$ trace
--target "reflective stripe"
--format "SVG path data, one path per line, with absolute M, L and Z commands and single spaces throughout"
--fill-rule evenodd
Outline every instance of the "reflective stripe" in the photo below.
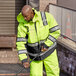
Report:
M 18 54 L 22 54 L 27 53 L 27 52 L 26 48 L 25 50 L 18 50 Z
M 45 42 L 47 40 L 42 40 L 41 39 L 40 44 Z
M 58 25 L 50 29 L 50 33 L 54 32 L 55 31 L 60 29 L 60 27 Z
M 26 39 L 22 37 L 18 37 L 17 40 L 17 42 L 25 42 L 26 41 L 27 43 L 27 39 Z
M 52 36 L 50 34 L 48 38 L 53 42 L 56 42 L 56 39 Z
M 42 22 L 43 20 L 43 25 L 47 25 L 47 22 L 45 12 L 41 12 Z
M 38 45 L 38 43 L 29 43 L 26 45 L 33 47 Z
M 57 45 L 56 41 L 51 47 L 49 47 L 47 51 L 43 52 L 42 51 L 40 55 L 40 52 L 39 55 L 37 54 L 29 53 L 28 51 L 28 54 L 34 57 L 39 56 L 41 56 L 45 54 L 46 52 L 51 51 L 54 47 L 55 49 Z
M 37 43 L 28 43 L 27 45 L 32 47 L 39 46 L 37 45 L 45 42 L 45 40 L 41 40 L 40 43 L 36 42 Z
M 40 56 L 45 54 L 46 52 L 51 51 L 54 47 L 55 49 L 57 45 L 56 41 L 52 46 L 48 48 L 48 50 L 40 54 Z

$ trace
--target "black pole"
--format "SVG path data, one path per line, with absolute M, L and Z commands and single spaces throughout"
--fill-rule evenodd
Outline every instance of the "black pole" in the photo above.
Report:
M 29 0 L 26 0 L 26 5 L 30 4 L 29 3 Z

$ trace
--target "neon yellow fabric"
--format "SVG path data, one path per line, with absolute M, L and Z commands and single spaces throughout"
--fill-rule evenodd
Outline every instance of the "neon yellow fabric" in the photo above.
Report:
M 60 34 L 60 30 L 58 30 L 52 33 L 49 32 L 49 29 L 53 27 L 58 25 L 56 21 L 55 20 L 52 15 L 46 12 L 45 15 L 46 13 L 46 17 L 48 24 L 49 25 L 44 26 L 42 20 L 40 12 L 39 12 L 34 9 L 33 9 L 35 13 L 35 15 L 32 21 L 28 22 L 24 20 L 24 18 L 20 12 L 19 15 L 17 17 L 17 21 L 19 22 L 18 29 L 17 37 L 21 37 L 25 38 L 27 33 L 28 35 L 28 43 L 33 43 L 40 42 L 42 40 L 46 40 L 44 43 L 48 46 L 50 47 L 53 43 L 52 41 L 47 38 L 50 34 L 51 35 L 57 39 L 58 38 Z M 25 42 L 19 42 L 15 43 L 17 44 L 17 48 L 18 52 L 20 50 L 22 50 L 26 49 L 25 44 L 26 44 L 26 40 Z M 27 58 L 26 54 L 25 55 L 26 57 L 24 57 L 24 54 L 21 54 L 21 56 L 19 55 L 20 60 L 24 60 L 23 59 Z M 37 35 L 36 33 L 35 24 L 34 26 L 35 23 L 36 21 Z M 27 32 L 27 30 L 26 25 L 29 29 L 29 32 Z
M 26 54 L 19 54 L 19 59 L 22 60 L 27 58 Z
M 20 22 L 19 25 L 18 30 L 17 37 L 24 37 L 25 38 L 27 30 L 27 29 L 23 27 L 23 23 Z M 26 44 L 26 42 L 16 42 L 18 52 L 19 50 L 23 50 L 26 49 L 24 44 Z M 18 55 L 20 60 L 22 61 L 22 60 L 27 58 L 26 54 L 20 54 Z
M 30 76 L 43 76 L 43 63 L 46 71 L 47 76 L 59 76 L 60 69 L 59 68 L 57 56 L 56 49 L 52 54 L 43 60 L 41 61 L 33 61 L 30 65 Z
M 43 71 L 42 73 L 43 69 L 43 62 L 41 61 L 32 61 L 30 65 L 30 76 L 43 76 Z
M 49 27 L 50 28 L 54 27 L 58 25 L 56 21 L 52 15 L 48 13 L 46 14 L 47 20 Z M 49 36 L 50 35 L 57 39 L 60 35 L 60 30 L 58 30 L 52 33 L 49 32 Z M 48 39 L 47 38 L 47 42 L 46 40 L 45 43 L 47 46 L 50 46 L 54 43 Z

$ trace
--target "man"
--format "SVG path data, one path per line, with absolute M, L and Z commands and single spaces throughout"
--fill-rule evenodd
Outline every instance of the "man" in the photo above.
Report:
M 59 68 L 57 56 L 56 49 L 55 49 L 57 44 L 56 41 L 57 38 L 59 37 L 60 33 L 59 27 L 57 23 L 51 14 L 50 14 L 46 12 L 45 13 L 43 12 L 39 12 L 35 10 L 35 9 L 28 5 L 25 5 L 22 9 L 21 13 L 19 13 L 18 17 L 17 15 L 17 20 L 19 23 L 18 27 L 17 40 L 17 47 L 19 58 L 22 62 L 25 68 L 28 68 L 29 66 L 28 58 L 27 57 L 26 52 L 28 52 L 30 59 L 30 60 L 34 59 L 30 64 L 30 76 L 43 76 L 43 64 L 44 64 L 47 76 L 59 76 Z

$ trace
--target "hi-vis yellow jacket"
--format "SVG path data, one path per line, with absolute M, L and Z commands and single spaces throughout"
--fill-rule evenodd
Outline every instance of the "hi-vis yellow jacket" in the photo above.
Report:
M 58 25 L 56 21 L 52 15 L 46 12 L 45 13 L 43 12 L 39 12 L 34 9 L 33 9 L 35 13 L 34 18 L 33 17 L 32 21 L 28 22 L 25 20 L 24 19 L 24 18 L 20 12 L 19 15 L 17 17 L 17 21 L 19 22 L 18 29 L 17 38 L 17 42 L 16 43 L 19 57 L 22 62 L 25 62 L 27 58 L 27 55 L 25 53 L 28 51 L 31 53 L 35 54 L 40 52 L 41 46 L 43 46 L 47 48 L 54 47 L 54 45 L 53 44 L 57 41 L 55 40 L 59 37 L 60 33 L 60 30 Z

